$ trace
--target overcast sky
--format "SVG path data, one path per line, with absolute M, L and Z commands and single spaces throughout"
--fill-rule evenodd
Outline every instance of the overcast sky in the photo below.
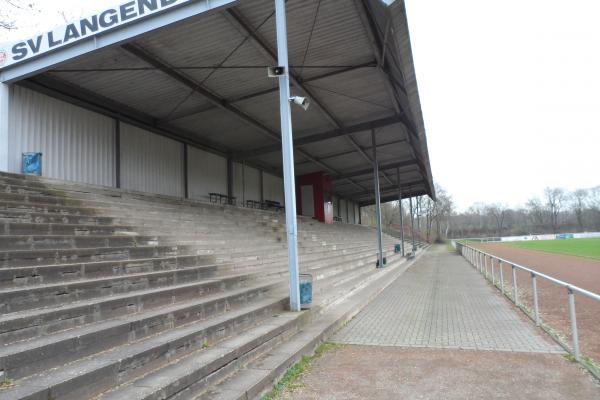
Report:
M 459 209 L 464 209 L 476 202 L 499 202 L 515 206 L 542 192 L 545 186 L 559 186 L 570 189 L 600 185 L 600 0 L 407 0 L 410 29 L 434 179 L 452 195 Z M 40 11 L 32 18 L 28 12 L 13 13 L 21 30 L 1 33 L 0 42 L 21 39 L 31 33 L 64 24 L 63 18 L 57 10 L 64 10 L 67 18 L 87 14 L 115 1 L 48 0 L 36 2 Z

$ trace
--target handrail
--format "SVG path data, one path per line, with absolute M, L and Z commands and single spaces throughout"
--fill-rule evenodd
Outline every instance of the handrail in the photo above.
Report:
M 559 285 L 590 298 L 597 301 L 600 301 L 600 295 L 589 291 L 569 283 L 560 280 L 527 267 L 525 267 L 516 263 L 494 255 L 468 245 L 460 244 L 464 247 L 469 248 L 485 255 L 491 258 L 515 267 L 516 268 L 529 272 L 533 275 L 538 276 Z
M 537 326 L 541 326 L 541 318 L 539 310 L 539 302 L 537 284 L 537 277 L 540 277 L 548 281 L 566 289 L 568 293 L 568 301 L 569 317 L 571 326 L 572 346 L 571 350 L 559 340 L 557 340 L 565 349 L 573 354 L 575 359 L 580 362 L 582 361 L 580 352 L 576 313 L 575 294 L 576 293 L 600 302 L 600 295 L 529 268 L 505 259 L 458 241 L 453 241 L 453 245 L 461 255 L 484 275 L 485 279 L 489 280 L 488 267 L 488 258 L 490 259 L 492 276 L 491 281 L 495 287 L 496 283 L 494 269 L 494 260 L 498 261 L 499 271 L 499 290 L 505 295 L 510 298 L 509 294 L 504 290 L 504 281 L 502 263 L 506 264 L 512 268 L 512 302 L 533 318 Z M 522 307 L 519 303 L 516 270 L 521 270 L 527 272 L 531 275 L 532 292 L 533 298 L 533 316 L 531 316 L 531 312 L 527 310 L 525 306 Z M 599 373 L 595 367 L 588 365 L 588 363 L 582 363 L 595 376 L 600 379 Z

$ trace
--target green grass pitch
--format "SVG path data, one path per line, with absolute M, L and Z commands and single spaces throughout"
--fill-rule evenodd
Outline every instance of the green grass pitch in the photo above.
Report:
M 538 241 L 529 241 L 511 242 L 509 245 L 525 249 L 570 255 L 591 258 L 600 260 L 600 238 L 587 238 L 583 239 L 550 240 Z

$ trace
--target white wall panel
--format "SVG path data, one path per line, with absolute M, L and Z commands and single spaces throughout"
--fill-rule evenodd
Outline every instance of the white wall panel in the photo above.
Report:
M 350 201 L 348 201 L 348 223 L 353 224 L 355 224 L 355 203 Z
M 339 209 L 339 198 L 336 196 L 332 196 L 333 210 L 333 215 L 338 217 L 340 216 Z
M 21 172 L 21 156 L 23 152 L 42 152 L 42 172 L 44 176 L 84 183 L 109 186 L 115 186 L 115 123 L 112 119 L 25 88 L 13 85 L 11 94 L 9 125 L 9 172 Z
M 285 204 L 284 193 L 284 186 L 283 179 L 273 175 L 264 172 L 263 178 L 264 194 L 264 200 L 279 201 L 282 205 Z
M 134 190 L 152 193 L 176 196 L 184 196 L 183 175 L 183 144 L 127 124 L 121 124 L 121 184 L 124 189 Z
M 247 165 L 244 169 L 245 173 L 245 199 L 248 200 L 260 201 L 261 197 L 260 190 L 260 171 L 254 168 L 248 167 Z
M 234 170 L 233 173 L 233 194 L 237 199 L 240 204 L 245 203 L 246 200 L 260 201 L 260 174 L 259 170 L 243 165 L 244 164 L 234 162 L 233 165 Z
M 190 198 L 195 199 L 207 200 L 211 192 L 227 194 L 227 159 L 223 157 L 189 146 L 188 147 L 188 190 Z
M 347 223 L 348 222 L 347 207 L 348 202 L 344 199 L 341 199 L 340 202 L 340 217 L 342 218 L 343 222 Z

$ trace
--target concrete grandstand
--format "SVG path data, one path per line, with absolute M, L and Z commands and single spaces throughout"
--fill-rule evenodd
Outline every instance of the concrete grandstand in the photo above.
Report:
M 146 399 L 253 398 L 266 389 L 284 370 L 349 319 L 411 263 L 393 250 L 399 240 L 360 225 L 360 207 L 422 195 L 435 197 L 403 0 L 276 1 L 287 13 L 287 34 L 282 37 L 272 0 L 132 1 L 7 46 L 0 78 L 0 218 L 4 228 L 0 240 L 0 343 L 0 369 L 11 386 L 0 393 L 0 398 L 15 399 Z M 300 271 L 313 274 L 315 303 L 310 311 L 289 312 L 290 231 L 297 241 Z M 293 154 L 284 154 L 287 131 L 280 118 L 290 101 L 280 99 L 282 78 L 267 75 L 281 65 L 293 95 L 309 98 L 310 108 L 292 107 Z M 42 153 L 41 177 L 21 174 L 23 153 Z M 290 55 L 284 61 L 278 51 L 283 37 Z M 388 268 L 375 268 L 385 254 Z M 238 382 L 235 390 L 220 384 Z

